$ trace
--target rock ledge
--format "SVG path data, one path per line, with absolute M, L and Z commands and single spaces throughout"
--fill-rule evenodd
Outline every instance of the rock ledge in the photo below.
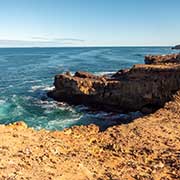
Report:
M 169 101 L 173 95 L 180 87 L 180 54 L 170 54 L 172 55 L 160 56 L 161 55 L 153 56 L 145 56 L 145 64 L 141 64 L 135 65 L 132 68 L 128 69 L 121 70 L 111 76 L 96 76 L 92 74 L 85 72 L 76 72 L 73 76 L 69 73 L 56 75 L 54 83 L 55 87 L 56 88 L 52 91 L 47 94 L 54 99 L 60 101 L 64 101 L 75 104 L 83 104 L 98 107 L 96 108 L 107 109 L 112 111 L 116 110 L 131 111 L 142 110 L 145 108 L 157 109 L 164 106 L 165 102 Z

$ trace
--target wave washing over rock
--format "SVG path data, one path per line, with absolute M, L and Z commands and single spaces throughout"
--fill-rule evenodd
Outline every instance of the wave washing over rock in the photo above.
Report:
M 159 110 L 149 115 L 139 118 L 128 124 L 112 126 L 104 131 L 100 131 L 99 127 L 95 125 L 83 126 L 76 126 L 60 131 L 48 131 L 44 130 L 36 131 L 31 128 L 27 128 L 26 124 L 22 122 L 11 124 L 7 126 L 3 125 L 0 126 L 0 133 L 3 134 L 0 138 L 0 179 L 30 179 L 37 180 L 41 179 L 46 180 L 50 179 L 57 180 L 111 180 L 174 180 L 180 180 L 180 171 L 179 167 L 180 163 L 180 124 L 180 116 L 179 61 L 170 60 L 168 55 L 168 64 L 164 56 L 154 56 L 152 65 L 135 65 L 132 69 L 119 71 L 110 78 L 96 76 L 86 73 L 76 73 L 75 77 L 68 74 L 56 76 L 55 83 L 56 88 L 50 95 L 55 95 L 56 99 L 62 99 L 60 96 L 70 90 L 71 99 L 66 97 L 63 99 L 77 103 L 77 94 L 88 99 L 89 95 L 99 106 L 98 99 L 101 103 L 103 98 L 95 99 L 98 93 L 102 93 L 99 89 L 104 88 L 105 84 L 112 88 L 109 89 L 118 96 L 118 90 L 124 100 L 130 102 L 135 101 L 136 97 L 130 100 L 126 100 L 131 94 L 139 96 L 139 92 L 143 93 L 141 98 L 134 104 L 136 109 L 140 108 L 142 110 L 143 106 L 150 103 L 151 109 L 155 104 L 155 109 L 162 106 Z M 117 109 L 120 98 L 118 98 L 112 102 Z M 139 90 L 132 87 L 133 81 L 139 84 Z M 148 96 L 143 97 L 146 92 L 146 86 L 151 88 L 148 92 Z M 109 99 L 106 99 L 106 106 L 111 105 Z M 124 91 L 123 85 L 127 88 L 129 85 L 129 91 Z M 150 56 L 145 59 L 151 62 L 152 57 Z M 158 97 L 159 97 L 157 106 L 155 103 Z M 123 79 L 126 79 L 127 84 L 125 84 Z M 80 98 L 80 103 L 85 102 Z M 109 86 L 112 82 L 113 86 Z M 138 90 L 138 93 L 133 92 Z M 89 104 L 92 105 L 92 100 Z M 142 89 L 145 90 L 144 94 Z M 134 107 L 130 106 L 130 109 Z

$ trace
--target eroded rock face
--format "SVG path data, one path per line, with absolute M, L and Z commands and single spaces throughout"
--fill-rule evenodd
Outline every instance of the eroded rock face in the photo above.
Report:
M 44 130 L 36 131 L 29 127 L 23 122 L 7 125 L 0 125 L 0 157 L 1 161 L 0 168 L 0 179 L 4 180 L 9 179 L 18 179 L 16 180 L 29 179 L 38 180 L 40 179 L 47 180 L 51 179 L 56 180 L 83 180 L 87 179 L 92 180 L 107 180 L 112 179 L 117 180 L 121 179 L 134 180 L 180 180 L 180 171 L 179 167 L 180 161 L 180 151 L 179 147 L 180 141 L 180 89 L 165 106 L 154 113 L 150 115 L 139 118 L 128 124 L 118 125 L 109 128 L 102 133 L 96 125 L 82 126 L 76 126 L 64 130 L 60 132 L 56 131 L 52 132 Z M 167 97 L 170 98 L 179 85 L 179 64 L 169 64 L 167 65 L 136 65 L 132 68 L 124 71 L 120 71 L 112 78 L 94 76 L 88 73 L 80 72 L 72 77 L 68 72 L 66 75 L 57 75 L 55 81 L 55 91 L 51 92 L 53 96 L 57 94 L 57 99 L 63 99 L 72 100 L 77 96 L 84 98 L 82 101 L 92 98 L 92 102 L 95 102 L 95 98 L 103 92 L 99 91 L 104 88 L 112 92 L 117 99 L 112 102 L 117 103 L 122 103 L 122 99 L 118 99 L 119 93 L 126 102 L 134 102 L 134 106 L 142 104 L 141 100 L 136 102 L 136 97 L 140 98 L 149 93 L 146 97 L 151 102 L 159 97 L 160 102 L 164 101 Z M 102 97 L 102 100 L 107 104 L 111 102 L 108 98 L 104 101 Z M 132 99 L 126 99 L 131 95 Z M 107 90 L 105 90 L 105 98 Z M 115 105 L 119 108 L 119 104 Z
M 145 64 L 161 64 L 174 63 L 179 64 L 180 62 L 180 54 L 172 54 L 168 55 L 156 55 L 146 56 L 145 59 Z
M 119 71 L 111 77 L 100 76 L 96 76 L 92 74 L 84 72 L 78 72 L 72 76 L 69 74 L 64 74 L 56 75 L 54 85 L 55 85 L 55 89 L 47 94 L 56 100 L 60 101 L 64 101 L 76 104 L 84 104 L 102 108 L 106 108 L 112 110 L 120 110 L 129 111 L 140 110 L 146 108 L 157 108 L 163 106 L 165 102 L 170 100 L 172 96 L 180 87 L 180 55 L 174 55 L 160 56 L 149 56 L 145 57 L 146 65 L 134 65 L 131 69 L 121 70 Z
M 0 168 L 0 180 L 21 180 L 25 179 L 42 180 L 108 180 L 112 179 L 115 180 L 180 180 L 180 172 L 179 168 L 180 160 L 179 156 L 180 152 L 179 146 L 180 142 L 180 92 L 178 92 L 171 102 L 166 103 L 164 107 L 153 114 L 137 119 L 130 123 L 111 127 L 103 132 L 99 131 L 99 127 L 95 125 L 83 126 L 75 126 L 60 132 L 57 131 L 51 132 L 44 130 L 36 131 L 27 127 L 26 123 L 20 122 L 6 126 L 0 124 L 0 157 L 1 161 Z

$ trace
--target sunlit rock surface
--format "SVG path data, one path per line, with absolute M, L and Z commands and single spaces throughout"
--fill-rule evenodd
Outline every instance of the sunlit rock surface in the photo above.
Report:
M 132 68 L 119 71 L 110 77 L 108 76 L 96 76 L 92 74 L 84 72 L 78 72 L 73 75 L 67 73 L 65 74 L 56 75 L 54 83 L 55 87 L 56 88 L 52 91 L 47 94 L 56 100 L 60 101 L 64 101 L 75 104 L 83 104 L 97 107 L 103 109 L 107 109 L 112 111 L 116 110 L 131 111 L 142 110 L 146 108 L 155 109 L 162 107 L 166 102 L 170 100 L 172 96 L 180 87 L 180 55 L 176 54 L 171 55 L 160 56 L 145 56 L 145 64 L 141 64 L 135 65 Z
M 122 179 L 133 180 L 162 180 L 166 179 L 173 180 L 180 178 L 180 172 L 179 167 L 180 161 L 179 157 L 180 153 L 180 97 L 178 93 L 171 102 L 166 103 L 165 107 L 150 115 L 135 120 L 131 123 L 112 127 L 101 133 L 96 125 L 73 127 L 60 132 L 49 132 L 45 130 L 36 131 L 28 127 L 22 122 L 7 126 L 3 125 L 0 126 L 0 179 L 28 179 L 39 180 L 39 178 L 46 180 L 50 179 L 55 180 L 84 180 L 88 179 L 93 180 L 118 180 Z
M 98 126 L 94 125 L 84 126 L 76 126 L 60 131 L 56 131 L 52 132 L 44 130 L 36 131 L 29 127 L 23 122 L 7 125 L 0 125 L 0 179 L 5 180 L 10 180 L 14 179 L 19 180 L 28 179 L 37 180 L 41 179 L 46 180 L 126 180 L 180 180 L 180 103 L 179 78 L 179 67 L 178 63 L 169 63 L 167 64 L 136 65 L 130 69 L 117 72 L 117 74 L 110 78 L 104 76 L 100 77 L 83 72 L 78 72 L 74 77 L 69 74 L 56 76 L 54 96 L 65 95 L 64 99 L 78 97 L 86 97 L 90 103 L 89 97 L 93 98 L 93 102 L 106 102 L 109 106 L 124 102 L 129 103 L 130 109 L 132 104 L 137 108 L 142 108 L 142 100 L 151 104 L 157 102 L 161 105 L 165 104 L 164 107 L 149 115 L 139 118 L 128 124 L 119 125 L 108 128 L 104 131 L 100 131 Z M 107 95 L 106 87 L 114 95 Z M 155 102 L 158 96 L 160 101 Z M 167 99 L 171 101 L 165 103 Z M 123 105 L 127 108 L 127 103 Z M 111 99 L 112 96 L 117 98 Z M 97 101 L 95 97 L 99 98 Z

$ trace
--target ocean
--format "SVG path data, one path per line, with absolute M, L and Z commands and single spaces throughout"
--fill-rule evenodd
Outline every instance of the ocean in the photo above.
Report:
M 128 119 L 129 115 L 138 117 L 140 113 L 138 112 L 134 112 L 127 114 L 116 114 L 108 112 L 98 111 L 93 111 L 82 105 L 76 106 L 69 106 L 69 104 L 56 102 L 46 96 L 47 91 L 53 88 L 54 75 L 68 71 L 72 73 L 79 71 L 86 71 L 98 74 L 103 74 L 116 72 L 117 70 L 130 67 L 134 64 L 139 64 L 144 63 L 144 56 L 150 54 L 167 54 L 177 52 L 169 47 L 92 47 L 78 48 L 80 47 L 73 48 L 67 47 L 69 48 L 0 48 L 0 124 L 6 124 L 18 121 L 25 121 L 29 126 L 38 130 L 44 128 L 50 130 L 59 130 L 76 125 L 87 125 L 93 123 L 103 127 L 107 127 L 117 123 L 119 123 L 125 119 Z

